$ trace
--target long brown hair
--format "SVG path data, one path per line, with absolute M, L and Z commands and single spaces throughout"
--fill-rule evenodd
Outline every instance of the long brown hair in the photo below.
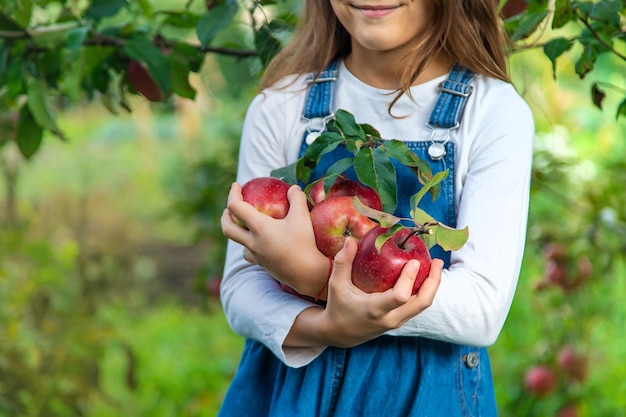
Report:
M 407 92 L 427 64 L 429 57 L 439 53 L 453 62 L 456 62 L 479 74 L 509 81 L 506 64 L 506 40 L 497 11 L 497 0 L 432 0 L 433 9 L 431 25 L 424 31 L 424 42 L 407 56 L 399 93 Z M 273 59 L 265 71 L 260 87 L 265 89 L 287 75 L 320 72 L 333 60 L 347 56 L 351 49 L 351 40 L 349 34 L 337 19 L 328 0 L 304 0 L 303 11 L 291 42 Z

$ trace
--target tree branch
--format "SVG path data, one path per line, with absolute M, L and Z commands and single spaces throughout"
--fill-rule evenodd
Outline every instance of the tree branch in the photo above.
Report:
M 258 56 L 258 52 L 254 50 L 247 50 L 209 46 L 191 45 L 200 52 L 205 53 L 213 53 L 241 58 L 252 57 Z M 87 39 L 83 42 L 83 46 L 111 46 L 120 48 L 124 46 L 126 39 L 104 36 L 97 34 L 93 38 Z M 17 40 L 30 39 L 31 35 L 27 32 L 23 31 L 0 31 L 0 39 Z M 34 47 L 29 49 L 29 52 L 42 52 L 46 50 L 45 48 Z M 164 41 L 163 44 L 167 46 L 174 46 L 175 42 Z
M 604 41 L 593 28 L 589 22 L 581 15 L 579 11 L 577 11 L 577 16 L 579 19 L 590 32 L 595 39 L 608 50 L 626 62 L 626 56 L 622 54 Z

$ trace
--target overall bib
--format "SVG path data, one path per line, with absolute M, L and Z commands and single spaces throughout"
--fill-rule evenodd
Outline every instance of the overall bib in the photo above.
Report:
M 288 367 L 278 359 L 261 342 L 246 340 L 239 368 L 226 395 L 219 417 L 418 417 L 497 416 L 491 369 L 486 349 L 459 345 L 420 337 L 390 336 L 385 335 L 350 349 L 330 347 L 308 365 L 300 368 Z M 433 173 L 450 168 L 449 176 L 441 183 L 441 193 L 435 201 L 426 196 L 419 205 L 436 219 L 452 227 L 456 227 L 456 213 L 454 197 L 455 144 L 445 139 L 432 148 L 433 141 L 405 142 L 409 148 L 431 165 Z M 459 66 L 455 66 L 447 79 L 440 86 L 440 96 L 431 114 L 429 125 L 444 131 L 458 127 L 465 103 L 472 90 L 469 82 L 474 74 Z M 304 119 L 320 121 L 332 117 L 334 85 L 337 75 L 337 63 L 333 63 L 319 77 L 312 79 L 303 113 Z M 421 187 L 414 174 L 406 167 L 396 164 L 398 179 L 398 205 L 395 215 L 409 217 L 409 200 Z M 311 176 L 311 181 L 321 177 L 335 161 L 351 155 L 345 148 L 339 148 L 324 156 Z M 447 268 L 451 255 L 435 245 L 431 251 L 431 256 L 443 259 Z M 309 127 L 303 140 L 300 157 L 316 133 Z M 433 159 L 428 154 L 442 149 L 446 148 Z M 345 174 L 356 180 L 354 171 Z

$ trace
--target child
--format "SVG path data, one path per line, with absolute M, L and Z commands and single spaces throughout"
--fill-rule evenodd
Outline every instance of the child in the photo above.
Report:
M 503 37 L 494 0 L 304 0 L 302 20 L 292 41 L 267 68 L 260 93 L 249 106 L 243 130 L 238 175 L 221 220 L 224 233 L 230 239 L 221 294 L 225 313 L 232 328 L 247 339 L 242 359 L 219 413 L 221 417 L 287 416 L 291 417 L 352 416 L 493 416 L 497 415 L 491 371 L 486 347 L 494 343 L 509 311 L 519 274 L 525 238 L 534 129 L 531 111 L 507 79 Z M 377 127 L 382 137 L 402 140 L 437 172 L 450 168 L 439 197 L 427 210 L 438 220 L 455 227 L 469 227 L 469 241 L 457 252 L 434 251 L 430 275 L 416 295 L 410 294 L 418 262 L 409 261 L 395 287 L 383 293 L 365 294 L 351 284 L 350 273 L 357 243 L 350 238 L 335 258 L 323 306 L 281 290 L 280 281 L 314 298 L 329 278 L 329 260 L 316 249 L 305 195 L 297 185 L 289 189 L 290 213 L 281 221 L 260 213 L 242 200 L 240 184 L 297 160 L 338 108 L 354 114 L 358 122 Z M 408 217 L 408 199 L 421 188 L 413 174 L 399 168 L 398 216 Z M 341 148 L 326 156 L 310 180 L 323 176 L 325 168 L 342 157 Z M 244 221 L 248 229 L 233 224 L 231 214 Z

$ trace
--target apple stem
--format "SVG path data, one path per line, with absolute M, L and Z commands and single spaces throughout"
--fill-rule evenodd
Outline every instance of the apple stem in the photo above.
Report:
M 414 228 L 411 233 L 407 235 L 405 239 L 403 240 L 399 246 L 402 249 L 404 249 L 406 244 L 410 238 L 417 235 L 424 234 L 428 233 L 427 229 L 423 228 Z

